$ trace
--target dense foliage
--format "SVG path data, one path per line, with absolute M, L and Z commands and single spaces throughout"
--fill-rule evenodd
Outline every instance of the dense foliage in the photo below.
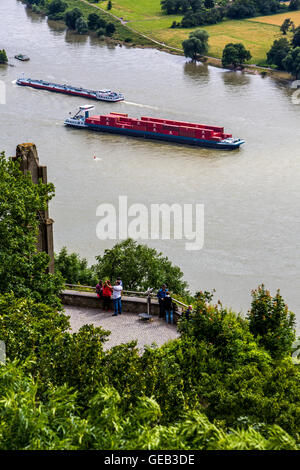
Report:
M 238 0 L 230 1 L 228 0 L 216 2 L 213 0 L 162 0 L 161 5 L 162 11 L 168 15 L 177 14 L 182 14 L 183 18 L 181 22 L 173 23 L 172 27 L 181 27 L 186 28 L 217 23 L 223 20 L 223 18 L 239 19 L 262 15 L 268 15 L 285 11 L 289 8 L 291 10 L 296 10 L 300 8 L 300 0 L 291 0 L 288 7 L 279 0 Z
M 120 345 L 105 351 L 103 345 L 109 333 L 93 326 L 83 326 L 78 333 L 68 333 L 68 319 L 62 314 L 42 305 L 7 294 L 0 296 L 0 338 L 5 341 L 8 361 L 6 365 L 0 365 L 0 448 L 6 449 L 299 449 L 300 401 L 300 372 L 291 362 L 289 355 L 275 361 L 257 342 L 249 330 L 248 322 L 223 308 L 221 304 L 213 305 L 199 295 L 196 311 L 189 320 L 182 320 L 179 326 L 181 337 L 160 347 L 149 347 L 141 354 L 136 346 L 136 342 Z
M 300 46 L 298 46 L 291 50 L 290 51 L 287 55 L 283 61 L 283 65 L 285 69 L 286 70 L 292 74 L 297 80 L 300 76 Z
M 281 38 L 279 39 L 274 41 L 274 42 L 270 50 L 268 51 L 267 56 L 267 60 L 268 64 L 272 65 L 272 64 L 276 65 L 279 69 L 283 69 L 283 61 L 289 52 L 291 48 L 290 42 L 285 38 Z
M 182 280 L 183 274 L 179 267 L 173 265 L 168 259 L 154 249 L 138 243 L 130 238 L 117 244 L 111 249 L 106 249 L 104 254 L 96 257 L 97 263 L 94 268 L 99 279 L 109 278 L 111 280 L 121 277 L 126 290 L 138 290 L 145 291 L 149 288 L 159 289 L 163 283 L 167 284 L 170 291 L 179 294 L 186 293 L 187 283 Z
M 59 253 L 55 255 L 55 270 L 60 273 L 64 279 L 66 283 L 71 284 L 79 284 L 89 286 L 95 286 L 98 281 L 96 274 L 94 270 L 88 266 L 87 260 L 84 258 L 80 258 L 79 254 L 73 253 L 69 254 L 66 247 L 63 247 Z
M 252 292 L 252 299 L 251 309 L 249 313 L 249 327 L 251 332 L 257 339 L 259 344 L 263 346 L 274 358 L 280 358 L 286 356 L 291 351 L 292 345 L 295 340 L 295 315 L 289 310 L 278 290 L 274 299 L 268 290 L 262 285 L 256 290 Z
M 300 26 L 299 26 L 295 29 L 292 41 L 292 46 L 293 48 L 300 47 Z
M 5 50 L 3 49 L 1 50 L 0 51 L 0 64 L 6 64 L 8 61 L 7 55 Z
M 267 54 L 267 62 L 271 65 L 276 65 L 280 69 L 286 70 L 293 76 L 297 79 L 300 75 L 300 25 L 296 29 L 293 23 L 288 19 L 282 24 L 281 29 L 282 33 L 285 35 L 290 28 L 293 32 L 293 36 L 290 42 L 287 38 L 282 38 L 278 40 L 275 40 L 271 48 Z
M 30 5 L 33 10 L 38 13 L 43 13 L 47 15 L 50 20 L 63 20 L 68 28 L 75 31 L 79 34 L 87 34 L 88 32 L 97 30 L 98 36 L 101 35 L 109 37 L 113 35 L 116 30 L 115 24 L 102 18 L 98 13 L 93 13 L 89 14 L 87 19 L 84 18 L 83 13 L 79 7 L 72 8 L 68 8 L 68 3 L 62 0 L 25 0 L 26 4 Z
M 52 184 L 33 184 L 30 174 L 25 176 L 21 173 L 18 162 L 7 161 L 3 153 L 0 156 L 0 293 L 9 292 L 14 292 L 16 296 L 32 298 L 37 301 L 52 305 L 59 305 L 57 295 L 63 285 L 63 280 L 59 274 L 52 275 L 46 272 L 50 260 L 46 253 L 37 252 L 37 238 L 39 222 L 37 214 L 46 209 L 48 201 L 54 196 L 54 188 Z

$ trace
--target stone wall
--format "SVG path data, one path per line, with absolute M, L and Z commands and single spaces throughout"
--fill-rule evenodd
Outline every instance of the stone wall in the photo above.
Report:
M 99 309 L 102 305 L 102 301 L 98 298 L 96 294 L 91 292 L 83 292 L 71 290 L 64 290 L 60 296 L 63 304 L 68 305 L 89 308 L 95 308 Z M 147 298 L 126 296 L 122 296 L 122 308 L 124 312 L 139 313 L 147 313 Z M 159 307 L 157 299 L 151 299 L 151 315 L 159 315 Z M 111 299 L 111 308 L 113 311 L 113 302 Z

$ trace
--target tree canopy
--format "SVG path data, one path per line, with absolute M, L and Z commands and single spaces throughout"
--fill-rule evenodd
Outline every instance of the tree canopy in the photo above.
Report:
M 182 44 L 185 56 L 192 59 L 192 61 L 197 61 L 199 58 L 204 56 L 208 51 L 208 44 L 209 34 L 204 30 L 198 29 L 190 33 L 189 38 L 183 41 Z
M 53 184 L 33 183 L 30 175 L 25 176 L 21 173 L 18 163 L 6 160 L 4 153 L 0 155 L 0 293 L 13 292 L 19 297 L 29 297 L 47 304 L 54 305 L 59 305 L 57 295 L 63 285 L 61 276 L 46 273 L 50 258 L 45 252 L 37 252 L 37 237 L 39 221 L 37 216 L 38 212 L 46 209 L 48 201 L 54 196 L 54 188 Z
M 76 253 L 71 253 L 69 254 L 66 247 L 63 247 L 59 253 L 55 255 L 55 270 L 61 274 L 67 284 L 78 284 L 90 286 L 95 286 L 98 281 L 96 274 L 93 269 L 90 268 L 86 259 L 81 257 Z
M 182 280 L 183 274 L 179 267 L 175 266 L 165 257 L 154 249 L 138 243 L 130 238 L 117 244 L 111 249 L 105 250 L 104 254 L 96 257 L 97 263 L 94 267 L 99 279 L 108 278 L 111 280 L 121 277 L 126 290 L 140 290 L 144 291 L 150 288 L 159 289 L 164 282 L 173 293 L 181 294 L 185 293 L 188 284 Z
M 3 49 L 1 50 L 0 51 L 0 64 L 6 64 L 8 61 L 7 55 L 5 50 Z
M 294 34 L 292 40 L 292 45 L 295 49 L 295 47 L 299 47 L 300 45 L 300 26 L 299 26 L 295 29 Z
M 222 65 L 225 67 L 229 67 L 231 66 L 235 68 L 241 65 L 245 62 L 251 59 L 251 55 L 250 51 L 245 49 L 244 45 L 240 43 L 230 43 L 225 46 L 225 47 L 223 51 L 222 58 Z
M 83 15 L 82 11 L 78 8 L 74 8 L 74 9 L 67 11 L 65 15 L 65 22 L 67 26 L 71 29 L 75 30 L 76 28 L 76 23 L 77 19 L 83 16 Z
M 291 48 L 290 42 L 285 38 L 281 38 L 279 39 L 274 41 L 274 42 L 270 50 L 268 51 L 267 56 L 267 60 L 268 64 L 272 65 L 273 64 L 277 66 L 278 68 L 282 69 L 283 67 L 283 61 L 289 52 Z
M 294 49 L 290 50 L 290 51 L 287 55 L 283 61 L 283 65 L 285 69 L 293 75 L 294 75 L 297 80 L 300 76 L 300 47 L 295 47 Z

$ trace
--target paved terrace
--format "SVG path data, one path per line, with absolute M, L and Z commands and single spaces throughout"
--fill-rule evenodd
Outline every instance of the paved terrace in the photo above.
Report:
M 86 324 L 92 324 L 95 326 L 101 326 L 103 329 L 111 331 L 111 335 L 108 337 L 108 341 L 104 345 L 104 349 L 108 349 L 116 345 L 129 342 L 133 340 L 137 340 L 139 349 L 142 350 L 145 345 L 150 345 L 154 342 L 159 346 L 170 340 L 180 337 L 175 326 L 168 324 L 157 316 L 153 316 L 153 321 L 149 322 L 140 320 L 137 313 L 124 312 L 116 317 L 112 317 L 113 311 L 104 311 L 100 309 L 77 306 L 65 305 L 65 313 L 70 316 L 71 331 L 76 332 L 80 327 Z

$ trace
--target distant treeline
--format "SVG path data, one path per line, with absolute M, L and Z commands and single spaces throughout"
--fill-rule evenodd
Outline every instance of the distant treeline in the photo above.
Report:
M 162 11 L 169 15 L 174 14 L 184 14 L 181 22 L 174 21 L 171 27 L 180 27 L 187 28 L 210 24 L 215 24 L 222 21 L 226 17 L 232 19 L 240 19 L 262 15 L 268 15 L 291 10 L 296 10 L 300 9 L 300 0 L 291 0 L 288 6 L 278 0 L 233 0 L 235 1 L 223 0 L 218 1 L 212 0 L 162 0 L 161 5 Z
M 90 31 L 97 31 L 98 36 L 112 36 L 116 29 L 114 23 L 106 21 L 96 13 L 91 13 L 86 20 L 82 12 L 79 8 L 68 9 L 68 4 L 62 0 L 24 0 L 26 4 L 30 6 L 34 12 L 46 14 L 49 19 L 64 21 L 69 29 L 75 30 L 80 34 L 86 34 Z

